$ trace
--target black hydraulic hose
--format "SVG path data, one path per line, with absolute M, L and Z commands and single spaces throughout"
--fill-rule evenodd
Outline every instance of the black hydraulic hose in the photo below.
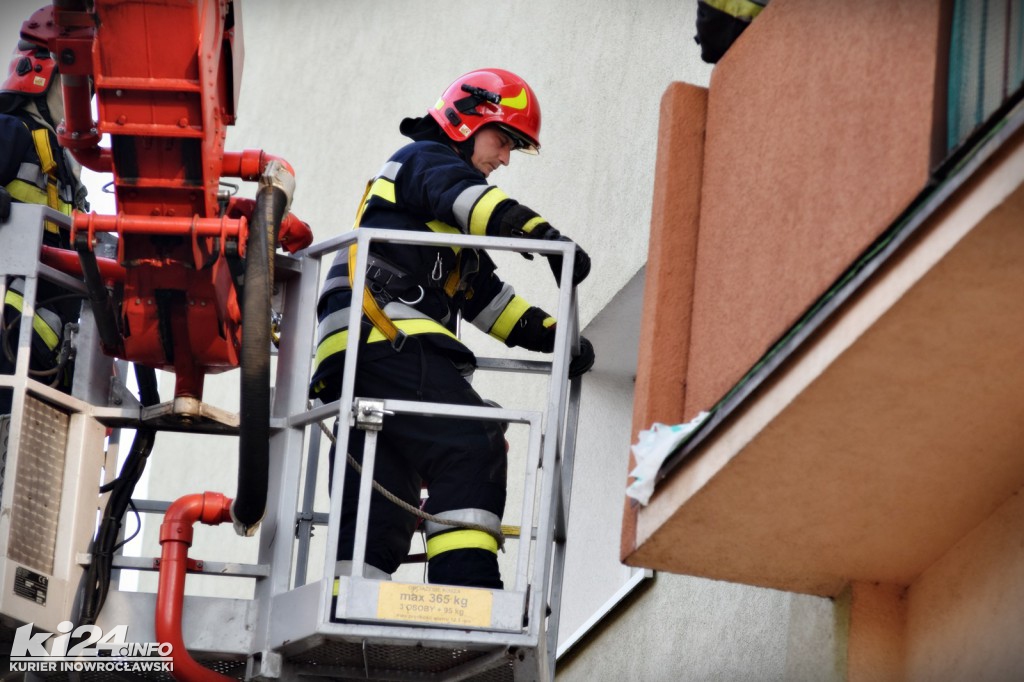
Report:
M 122 339 L 118 323 L 118 316 L 114 309 L 113 301 L 102 279 L 95 254 L 84 241 L 88 237 L 82 234 L 76 247 L 83 272 L 83 278 L 87 286 L 89 301 L 93 311 L 95 323 L 104 349 L 111 354 L 119 354 L 122 349 Z
M 287 205 L 287 197 L 284 191 L 268 184 L 258 189 L 246 249 L 242 320 L 240 427 L 237 491 L 232 507 L 232 515 L 237 531 L 251 534 L 262 519 L 265 511 L 267 497 L 269 460 L 271 297 L 273 282 L 273 259 L 279 227 Z
M 117 549 L 117 540 L 135 488 L 143 473 L 154 444 L 156 431 L 151 428 L 142 427 L 137 429 L 130 449 L 118 477 L 103 486 L 100 491 L 110 493 L 99 528 L 90 548 L 91 560 L 83 575 L 76 595 L 75 616 L 76 625 L 94 624 L 104 604 L 108 592 L 114 554 Z M 146 407 L 159 403 L 155 369 L 135 364 L 135 371 L 141 405 Z
M 53 0 L 53 5 L 58 9 L 70 11 L 79 11 L 81 12 L 88 11 L 88 4 L 83 0 Z

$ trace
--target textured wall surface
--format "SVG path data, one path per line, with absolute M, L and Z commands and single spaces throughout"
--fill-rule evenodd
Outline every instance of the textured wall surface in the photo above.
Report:
M 639 348 L 636 381 L 637 387 L 633 403 L 633 443 L 641 430 L 650 428 L 652 423 L 676 424 L 683 422 L 690 340 L 703 167 L 707 89 L 684 83 L 672 83 L 662 97 L 650 234 L 650 242 L 653 246 L 648 255 L 642 322 L 642 343 Z M 635 505 L 626 498 L 622 534 L 623 557 L 635 548 Z M 636 464 L 631 456 L 630 469 Z
M 938 561 L 911 586 L 907 594 L 907 633 L 906 680 L 968 679 L 992 681 L 1019 679 L 1024 668 L 1024 595 L 1024 542 L 1024 494 L 1023 490 L 1013 495 L 991 516 Z
M 929 171 L 940 5 L 930 0 L 877 0 L 830 4 L 826 12 L 815 0 L 791 0 L 773 4 L 715 68 L 709 93 L 707 137 L 685 415 L 689 418 L 714 405 L 886 227 L 925 185 Z
M 841 682 L 846 674 L 838 665 L 836 633 L 843 631 L 835 624 L 831 600 L 659 572 L 652 584 L 630 601 L 630 606 L 602 625 L 583 655 L 570 656 L 559 665 L 557 678 L 562 682 L 589 682 L 615 680 L 646 682 L 683 682 L 703 680 L 726 680 L 733 682 Z

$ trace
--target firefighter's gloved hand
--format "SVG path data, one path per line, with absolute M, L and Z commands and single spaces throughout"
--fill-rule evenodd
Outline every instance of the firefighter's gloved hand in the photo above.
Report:
M 0 223 L 5 222 L 9 219 L 10 215 L 12 199 L 6 188 L 0 187 Z
M 568 375 L 570 379 L 578 377 L 584 374 L 592 369 L 596 358 L 593 346 L 586 337 L 580 336 L 579 342 L 579 353 L 573 356 L 569 365 Z
M 575 246 L 572 285 L 577 286 L 589 275 L 591 267 L 591 261 L 589 256 L 577 243 Z M 562 266 L 562 257 L 559 255 L 546 255 L 552 272 L 557 283 L 561 285 L 560 281 Z M 562 235 L 558 235 L 553 239 L 559 241 L 572 242 L 572 240 Z

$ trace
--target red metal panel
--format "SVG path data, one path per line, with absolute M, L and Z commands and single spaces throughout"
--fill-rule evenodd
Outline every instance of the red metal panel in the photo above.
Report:
M 202 396 L 203 375 L 238 366 L 241 335 L 240 305 L 225 256 L 228 243 L 242 257 L 252 201 L 235 199 L 222 219 L 217 194 L 222 174 L 255 181 L 274 157 L 259 151 L 225 154 L 226 126 L 235 121 L 243 53 L 238 0 L 95 0 L 89 8 L 83 0 L 54 0 L 54 7 L 42 8 L 23 27 L 22 35 L 48 47 L 60 56 L 67 124 L 58 131 L 61 141 L 88 167 L 113 174 L 118 216 L 77 215 L 73 232 L 89 231 L 89 244 L 95 231 L 117 232 L 119 239 L 118 263 L 124 267 L 124 295 L 121 313 L 125 358 L 177 373 L 176 395 Z M 293 251 L 312 241 L 308 226 L 290 215 L 281 226 L 281 243 Z M 98 120 L 92 121 L 91 96 L 96 89 Z M 102 134 L 110 134 L 111 149 L 101 149 L 98 145 Z

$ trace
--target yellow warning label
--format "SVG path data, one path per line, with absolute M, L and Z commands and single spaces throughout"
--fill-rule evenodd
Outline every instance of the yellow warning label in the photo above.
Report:
M 377 618 L 461 626 L 490 627 L 493 604 L 493 595 L 489 590 L 438 585 L 429 585 L 382 582 L 379 588 Z

